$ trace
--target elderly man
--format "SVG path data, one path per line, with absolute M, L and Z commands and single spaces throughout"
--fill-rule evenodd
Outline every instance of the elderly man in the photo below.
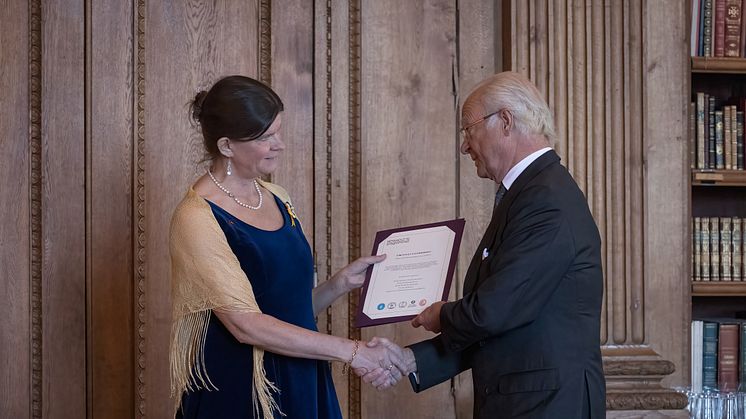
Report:
M 414 391 L 419 392 L 453 377 L 466 369 L 472 369 L 474 388 L 474 418 L 603 418 L 605 414 L 605 387 L 600 350 L 600 313 L 603 283 L 600 250 L 600 236 L 582 192 L 550 146 L 554 137 L 553 118 L 547 105 L 533 84 L 518 73 L 503 72 L 482 81 L 465 101 L 462 111 L 462 153 L 471 155 L 478 177 L 492 179 L 498 186 L 491 221 L 473 257 L 465 277 L 463 298 L 456 301 L 434 303 L 412 321 L 413 325 L 439 334 L 432 339 L 412 345 L 403 351 L 390 341 L 378 339 L 370 343 L 386 345 L 405 359 L 397 367 L 409 375 Z M 386 379 L 381 372 L 368 374 L 364 380 L 387 387 Z

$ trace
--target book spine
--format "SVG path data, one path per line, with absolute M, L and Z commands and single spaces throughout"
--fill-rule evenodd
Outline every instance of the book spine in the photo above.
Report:
M 692 229 L 694 233 L 694 249 L 692 250 L 692 254 L 694 259 L 694 263 L 692 266 L 692 273 L 695 281 L 702 281 L 702 217 L 694 217 L 694 228 Z
M 746 20 L 742 15 L 741 20 L 741 33 L 740 40 L 741 40 L 740 47 L 741 45 L 740 53 L 740 57 L 746 57 Z M 746 0 L 742 0 L 741 7 L 741 12 L 743 15 L 743 11 L 746 10 Z M 700 10 L 700 17 L 702 12 Z
M 691 56 L 698 56 L 699 34 L 699 29 L 700 27 L 699 22 L 700 0 L 691 0 L 692 10 L 691 19 L 690 48 L 690 52 Z
M 731 110 L 730 106 L 725 106 L 723 109 L 723 143 L 724 165 L 725 170 L 731 170 L 732 168 L 733 154 L 732 150 L 731 133 Z
M 746 392 L 746 322 L 742 322 L 740 326 L 740 380 L 739 380 L 741 384 L 740 391 Z
M 702 382 L 703 364 L 702 366 L 703 356 L 703 322 L 699 320 L 692 321 L 691 340 L 691 376 L 692 390 L 695 392 L 702 392 Z
M 691 102 L 689 108 L 689 133 L 690 155 L 690 168 L 693 169 L 697 168 L 697 149 L 696 126 L 696 106 L 695 102 Z
M 741 263 L 742 261 L 741 270 L 741 276 L 742 280 L 746 281 L 746 218 L 741 218 L 741 242 L 740 240 L 741 247 Z
M 724 154 L 724 144 L 723 115 L 723 111 L 715 111 L 714 114 L 715 140 L 716 165 L 716 169 L 721 170 L 725 169 Z
M 741 32 L 742 10 L 742 0 L 727 0 L 725 7 L 725 28 L 724 51 L 724 55 L 727 57 L 739 57 L 741 54 L 741 45 L 740 40 Z
M 702 92 L 697 92 L 697 103 L 696 101 L 697 113 L 696 119 L 697 127 L 697 169 L 706 169 L 707 167 L 705 158 L 707 153 L 705 131 L 705 94 Z
M 718 364 L 717 368 L 718 372 L 718 386 L 721 391 L 732 392 L 738 388 L 738 357 L 739 347 L 738 343 L 739 337 L 739 324 L 719 324 L 718 352 Z
M 737 169 L 739 170 L 744 170 L 746 166 L 744 160 L 744 111 L 737 111 L 736 116 L 737 131 L 736 138 Z
M 731 218 L 727 217 L 722 217 L 720 225 L 720 259 L 721 263 L 720 268 L 721 281 L 732 281 L 731 268 L 732 266 L 731 251 L 732 244 L 731 231 Z
M 720 274 L 719 269 L 720 265 L 719 244 L 720 240 L 719 225 L 719 217 L 710 217 L 710 243 L 711 261 L 710 272 L 711 280 L 716 281 L 720 281 Z
M 706 389 L 716 389 L 718 376 L 717 372 L 718 336 L 718 324 L 714 322 L 704 322 L 703 329 L 703 387 Z
M 734 105 L 730 106 L 731 112 L 730 111 L 731 127 L 731 132 L 730 136 L 732 155 L 731 162 L 731 166 L 732 170 L 736 170 L 738 165 L 737 152 L 737 107 Z
M 743 278 L 743 272 L 742 268 L 743 264 L 743 258 L 742 227 L 743 223 L 741 218 L 737 217 L 732 217 L 732 239 L 733 251 L 732 258 L 733 262 L 732 264 L 733 270 L 732 277 L 733 281 L 741 281 Z
M 715 129 L 715 97 L 709 94 L 707 97 L 708 102 L 707 125 L 708 135 L 707 133 L 708 147 L 709 158 L 708 169 L 716 169 L 716 152 Z
M 704 13 L 703 44 L 704 56 L 710 57 L 713 56 L 712 51 L 713 29 L 713 0 L 704 0 Z
M 701 277 L 702 281 L 710 281 L 710 261 L 711 257 L 710 246 L 710 237 L 709 226 L 710 222 L 709 217 L 702 217 L 701 222 Z
M 714 0 L 715 9 L 714 20 L 714 52 L 713 56 L 718 57 L 724 57 L 725 25 L 725 0 Z

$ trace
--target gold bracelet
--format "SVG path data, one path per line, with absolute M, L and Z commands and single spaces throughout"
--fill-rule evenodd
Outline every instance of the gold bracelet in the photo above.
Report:
M 349 361 L 343 365 L 342 372 L 343 375 L 347 375 L 350 367 L 356 356 L 359 348 L 359 340 L 354 340 L 355 344 L 351 357 Z

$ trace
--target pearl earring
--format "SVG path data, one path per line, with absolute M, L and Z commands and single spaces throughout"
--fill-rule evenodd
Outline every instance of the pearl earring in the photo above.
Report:
M 228 176 L 232 175 L 232 167 L 230 157 L 228 160 L 226 171 L 226 175 Z

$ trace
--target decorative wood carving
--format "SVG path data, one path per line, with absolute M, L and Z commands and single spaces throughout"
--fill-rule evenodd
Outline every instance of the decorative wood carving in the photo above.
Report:
M 42 349 L 42 229 L 41 209 L 42 191 L 41 120 L 41 93 L 41 67 L 42 63 L 41 50 L 42 45 L 41 20 L 41 0 L 31 0 L 29 4 L 29 97 L 30 161 L 31 171 L 30 175 L 31 251 L 31 370 L 31 413 L 33 418 L 42 418 L 43 404 L 42 396 L 43 392 Z
M 349 260 L 352 261 L 361 255 L 361 181 L 361 105 L 360 101 L 361 93 L 361 29 L 360 0 L 350 0 L 349 7 L 349 147 L 349 224 L 348 236 Z M 348 383 L 348 396 L 349 407 L 348 418 L 353 419 L 359 419 L 361 415 L 361 382 L 359 378 L 350 376 Z M 360 339 L 361 334 L 359 329 L 353 327 L 352 319 L 358 308 L 358 296 L 352 293 L 349 299 L 348 335 L 350 339 Z
M 271 15 L 271 0 L 260 0 L 259 30 L 260 34 L 259 39 L 260 43 L 259 48 L 259 66 L 259 77 L 261 81 L 268 85 L 272 86 L 272 74 L 271 27 L 272 22 Z
M 135 161 L 136 172 L 135 179 L 135 213 L 136 221 L 134 226 L 135 246 L 134 251 L 135 255 L 136 299 L 135 305 L 136 315 L 136 340 L 137 344 L 136 355 L 136 400 L 135 410 L 139 418 L 144 418 L 146 414 L 146 398 L 147 390 L 145 377 L 146 361 L 146 321 L 147 317 L 146 308 L 146 236 L 145 229 L 146 221 L 145 217 L 146 209 L 145 200 L 146 196 L 145 183 L 145 128 L 144 124 L 145 116 L 145 54 L 146 4 L 145 0 L 137 0 L 135 18 L 136 35 L 135 66 L 136 70 L 135 99 L 135 130 L 136 134 Z
M 678 393 L 670 390 L 666 391 L 663 390 L 659 392 L 636 392 L 614 393 L 607 393 L 606 406 L 607 410 L 673 410 L 686 408 L 687 402 L 687 397 L 682 393 Z
M 663 387 L 661 381 L 676 370 L 673 362 L 665 360 L 648 347 L 642 346 L 624 345 L 626 346 L 608 346 L 603 348 L 604 373 L 606 377 L 607 395 L 607 410 L 641 410 L 682 409 L 686 407 L 687 399 L 685 395 Z
M 327 280 L 331 277 L 333 271 L 332 264 L 332 215 L 333 211 L 332 200 L 332 155 L 333 151 L 332 144 L 332 43 L 331 35 L 332 31 L 332 23 L 331 19 L 332 11 L 332 0 L 326 0 L 325 23 L 325 83 L 326 97 L 324 113 L 325 117 L 324 133 L 326 158 L 326 168 L 325 181 L 326 185 L 325 196 L 326 207 L 325 216 L 325 261 L 325 272 L 328 277 L 324 279 Z M 331 304 L 326 310 L 326 333 L 331 334 L 333 327 L 333 310 Z

